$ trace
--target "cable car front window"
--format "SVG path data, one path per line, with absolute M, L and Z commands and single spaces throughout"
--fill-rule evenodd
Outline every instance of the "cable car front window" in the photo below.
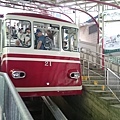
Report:
M 4 46 L 15 47 L 30 47 L 31 45 L 31 28 L 30 28 L 31 26 L 29 21 L 19 20 L 8 19 L 5 21 L 6 25 L 6 38 Z
M 78 51 L 78 38 L 77 33 L 78 35 L 78 29 L 74 28 L 68 27 L 63 26 L 62 29 L 62 44 L 63 42 L 62 46 L 63 50 L 68 51 Z
M 34 44 L 35 48 L 34 46 L 35 49 L 44 50 L 58 51 L 60 50 L 59 39 L 59 32 L 60 28 L 59 25 L 55 24 L 46 23 L 38 22 L 34 22 L 33 25 L 34 33 L 35 37 Z M 39 42 L 40 41 L 42 40 L 41 36 L 44 36 L 44 39 L 43 39 L 41 47 L 38 46 Z M 50 38 L 48 39 L 52 42 L 51 43 L 49 42 L 51 44 L 45 44 L 48 43 L 44 41 L 47 41 L 46 38 Z M 41 32 L 41 35 L 38 33 Z

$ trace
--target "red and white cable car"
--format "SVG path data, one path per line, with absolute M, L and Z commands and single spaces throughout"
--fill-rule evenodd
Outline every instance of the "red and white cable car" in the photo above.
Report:
M 0 49 L 1 53 L 1 71 L 7 73 L 21 96 L 27 97 L 36 96 L 53 96 L 70 95 L 74 95 L 81 94 L 82 90 L 81 70 L 80 65 L 80 55 L 78 49 L 78 29 L 76 25 L 65 20 L 49 16 L 31 13 L 8 13 L 4 18 L 3 22 L 1 22 L 1 45 Z M 50 31 L 52 35 L 53 39 L 53 44 L 51 49 L 37 49 L 36 46 L 38 42 L 36 39 L 36 31 L 40 30 L 43 36 L 48 36 L 46 31 Z M 29 38 L 25 38 L 25 36 L 28 37 Z

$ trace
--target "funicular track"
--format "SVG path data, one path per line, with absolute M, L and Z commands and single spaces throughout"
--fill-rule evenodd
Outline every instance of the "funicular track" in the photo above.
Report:
M 31 97 L 27 98 L 26 96 L 26 98 L 22 98 L 28 109 L 32 116 L 34 120 L 49 120 L 47 119 L 52 120 L 68 120 L 59 108 L 53 101 L 50 97 L 46 96 L 48 97 L 43 96 L 41 97 L 37 97 L 29 98 Z

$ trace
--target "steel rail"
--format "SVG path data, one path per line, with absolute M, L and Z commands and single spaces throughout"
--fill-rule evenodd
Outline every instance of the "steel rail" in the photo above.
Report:
M 51 97 L 46 96 L 48 97 L 42 96 L 42 98 L 45 103 L 49 109 L 52 113 L 56 120 L 68 120 L 62 112 L 58 107 L 50 98 Z

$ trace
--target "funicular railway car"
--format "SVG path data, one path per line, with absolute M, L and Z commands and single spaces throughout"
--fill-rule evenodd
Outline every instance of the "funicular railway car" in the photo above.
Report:
M 77 42 L 78 42 L 77 33 L 78 35 L 78 29 L 75 24 L 69 22 L 65 20 L 59 19 L 51 16 L 47 16 L 39 14 L 29 13 L 8 13 L 1 24 L 2 25 L 1 30 L 2 35 L 1 40 L 1 71 L 7 73 L 21 96 L 25 97 L 42 96 L 53 96 L 70 95 L 74 95 L 81 94 L 82 90 L 81 72 L 80 65 L 80 55 L 79 55 Z M 45 39 L 49 37 L 51 39 Z

